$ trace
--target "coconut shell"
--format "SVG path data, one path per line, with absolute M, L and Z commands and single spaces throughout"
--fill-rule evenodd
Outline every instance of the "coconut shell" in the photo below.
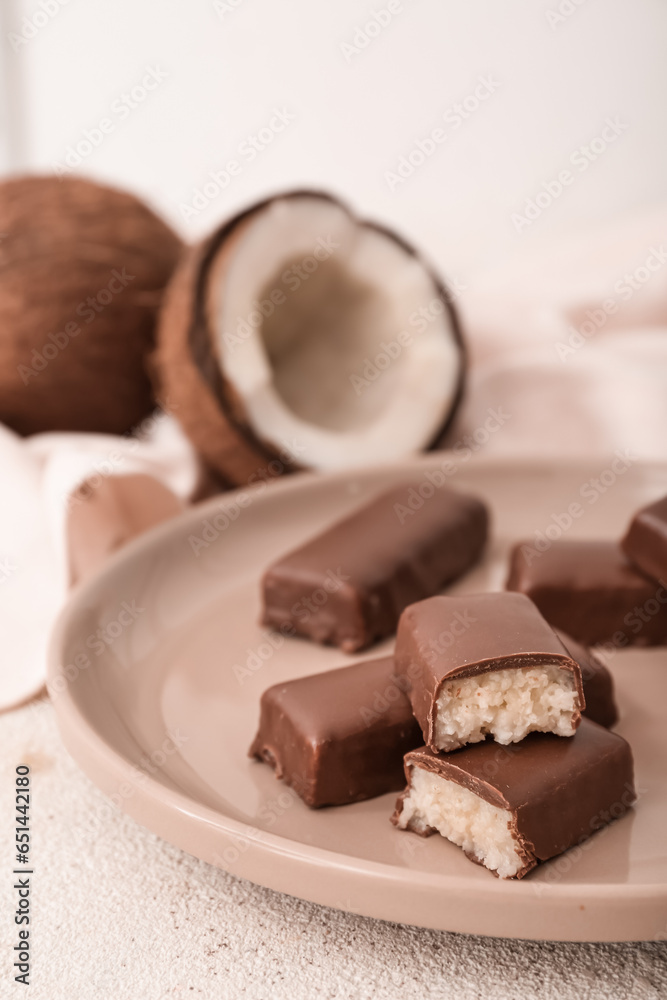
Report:
M 22 435 L 49 430 L 81 430 L 125 434 L 149 414 L 156 404 L 145 361 L 154 346 L 156 317 L 162 294 L 178 260 L 182 245 L 175 233 L 135 196 L 79 178 L 27 177 L 0 183 L 0 420 Z
M 226 256 L 233 252 L 234 244 L 251 218 L 277 198 L 316 196 L 341 204 L 336 198 L 317 192 L 299 190 L 265 199 L 232 218 L 201 243 L 186 250 L 165 294 L 159 322 L 158 345 L 152 368 L 163 406 L 175 415 L 205 463 L 220 483 L 229 486 L 246 485 L 304 469 L 295 459 L 278 446 L 260 436 L 250 422 L 242 399 L 222 369 L 208 306 L 208 289 L 224 269 Z M 465 371 L 465 347 L 457 314 L 450 294 L 442 282 L 430 273 L 450 319 L 452 331 L 462 354 L 461 373 L 449 416 L 427 448 L 435 448 L 449 426 L 462 397 Z M 407 253 L 417 253 L 406 243 L 386 228 L 363 222 L 398 242 Z

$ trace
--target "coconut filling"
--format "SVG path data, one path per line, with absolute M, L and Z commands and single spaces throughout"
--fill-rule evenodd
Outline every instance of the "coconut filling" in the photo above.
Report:
M 386 234 L 356 222 L 344 208 L 324 198 L 308 195 L 274 200 L 245 222 L 212 293 L 218 348 L 226 378 L 233 384 L 259 437 L 293 450 L 295 459 L 316 468 L 330 469 L 396 459 L 432 442 L 448 416 L 457 387 L 462 360 L 449 317 L 434 280 L 419 259 Z
M 506 745 L 520 741 L 530 732 L 552 732 L 562 736 L 574 736 L 573 716 L 577 710 L 577 693 L 572 672 L 555 664 L 503 669 L 452 681 L 443 685 L 436 703 L 434 742 L 437 748 L 447 751 L 469 743 L 481 742 L 490 734 L 499 743 Z
M 398 819 L 398 826 L 403 829 L 409 828 L 422 833 L 429 828 L 435 829 L 445 838 L 460 847 L 479 862 L 505 879 L 513 877 L 525 866 L 525 861 L 517 851 L 517 842 L 510 831 L 511 811 L 490 804 L 469 790 L 441 776 L 419 767 L 413 767 L 409 792 L 405 797 Z

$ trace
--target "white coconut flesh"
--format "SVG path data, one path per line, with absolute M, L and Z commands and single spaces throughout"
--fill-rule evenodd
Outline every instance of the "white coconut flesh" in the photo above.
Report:
M 418 451 L 431 443 L 450 415 L 460 378 L 462 358 L 449 316 L 434 280 L 419 259 L 386 234 L 357 222 L 341 205 L 316 196 L 307 195 L 274 200 L 247 219 L 230 245 L 232 252 L 220 254 L 223 265 L 212 270 L 209 298 L 217 350 L 225 378 L 239 396 L 249 423 L 257 437 L 291 450 L 299 464 L 323 470 L 357 466 L 392 460 Z

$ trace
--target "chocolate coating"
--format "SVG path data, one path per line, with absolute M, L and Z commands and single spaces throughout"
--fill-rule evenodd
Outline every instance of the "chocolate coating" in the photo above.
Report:
M 421 743 L 421 733 L 412 713 L 401 679 L 394 677 L 393 657 L 384 657 L 275 685 L 262 694 L 259 729 L 248 754 L 273 765 L 277 776 L 294 788 L 309 807 L 347 804 L 401 789 L 404 785 L 403 756 Z
M 502 748 L 490 741 L 462 748 L 447 754 L 437 754 L 425 747 L 409 752 L 404 760 L 408 787 L 398 800 L 392 822 L 397 823 L 410 787 L 413 766 L 424 768 L 471 791 L 493 805 L 511 811 L 510 827 L 524 864 L 515 877 L 521 878 L 541 861 L 548 860 L 587 838 L 610 821 L 623 815 L 635 800 L 632 753 L 629 744 L 621 737 L 588 720 L 583 720 L 574 737 L 566 739 L 551 734 L 533 733 L 517 744 Z
M 614 726 L 618 720 L 618 712 L 614 697 L 614 687 L 612 675 L 608 669 L 592 652 L 565 633 L 556 628 L 556 632 L 569 654 L 581 667 L 583 690 L 586 705 L 582 715 L 607 728 Z
M 292 630 L 318 642 L 335 644 L 348 653 L 361 649 L 378 639 L 394 633 L 402 610 L 409 604 L 430 596 L 465 572 L 480 557 L 487 538 L 488 514 L 480 500 L 425 482 L 434 493 L 425 500 L 418 492 L 420 484 L 404 484 L 384 493 L 309 542 L 277 561 L 265 574 L 262 585 L 264 602 L 263 624 Z
M 554 664 L 572 672 L 580 710 L 584 704 L 580 668 L 530 600 L 523 595 L 504 593 L 433 597 L 410 606 L 403 613 L 399 623 L 395 655 L 396 673 L 408 680 L 408 691 L 414 714 L 421 726 L 425 743 L 434 749 L 436 705 L 443 683 L 457 677 L 463 678 L 497 670 Z M 573 724 L 577 726 L 580 715 L 575 713 Z
M 621 543 L 621 547 L 628 558 L 642 572 L 660 582 L 667 578 L 667 496 L 640 510 L 634 517 Z
M 536 553 L 531 543 L 518 543 L 511 553 L 507 589 L 527 594 L 552 626 L 559 628 L 587 646 L 608 642 L 620 647 L 631 645 L 663 645 L 667 640 L 667 590 L 634 569 L 617 543 L 604 541 L 558 540 L 542 553 Z

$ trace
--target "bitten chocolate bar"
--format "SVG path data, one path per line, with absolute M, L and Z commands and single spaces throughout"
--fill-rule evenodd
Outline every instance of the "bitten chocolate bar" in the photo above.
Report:
M 618 712 L 614 696 L 614 685 L 612 675 L 606 666 L 588 649 L 560 630 L 555 630 L 570 656 L 579 664 L 581 670 L 583 691 L 585 700 L 585 708 L 582 715 L 607 728 L 612 727 L 618 720 Z
M 502 744 L 516 743 L 533 731 L 552 732 L 568 738 L 575 733 L 584 705 L 580 668 L 529 599 L 520 594 L 492 593 L 479 595 L 439 596 L 412 605 L 403 612 L 399 623 L 395 655 L 396 673 L 406 678 L 411 705 L 423 732 L 425 743 L 434 750 L 451 751 L 466 744 L 483 741 L 488 734 Z
M 259 730 L 248 754 L 273 765 L 277 776 L 294 788 L 308 806 L 343 805 L 399 790 L 404 786 L 403 756 L 421 743 L 422 737 L 404 690 L 403 679 L 394 675 L 393 657 L 384 657 L 275 685 L 264 692 L 261 701 Z
M 411 603 L 431 595 L 460 576 L 479 559 L 487 539 L 488 517 L 484 504 L 476 498 L 427 484 L 430 493 L 426 498 L 419 493 L 419 485 L 403 485 L 385 493 L 271 566 L 263 577 L 263 624 L 293 631 L 321 643 L 330 643 L 350 653 L 368 646 L 376 640 L 394 633 L 402 610 Z
M 564 631 L 586 646 L 609 642 L 618 647 L 661 645 L 667 643 L 667 590 L 632 567 L 617 543 L 604 541 L 558 540 L 542 553 L 536 553 L 530 543 L 518 543 L 511 554 L 507 589 L 528 595 L 551 625 Z
M 463 849 L 467 856 L 503 878 L 521 878 L 536 866 L 586 839 L 614 819 L 624 815 L 635 800 L 632 753 L 625 739 L 585 719 L 572 739 L 562 739 L 550 734 L 533 733 L 515 746 L 500 748 L 490 741 L 446 754 L 437 754 L 425 747 L 406 754 L 405 765 L 408 786 L 398 802 L 392 821 L 398 827 L 427 836 L 436 832 Z
M 658 581 L 667 580 L 667 496 L 641 510 L 635 515 L 621 544 L 624 553 L 639 570 Z

